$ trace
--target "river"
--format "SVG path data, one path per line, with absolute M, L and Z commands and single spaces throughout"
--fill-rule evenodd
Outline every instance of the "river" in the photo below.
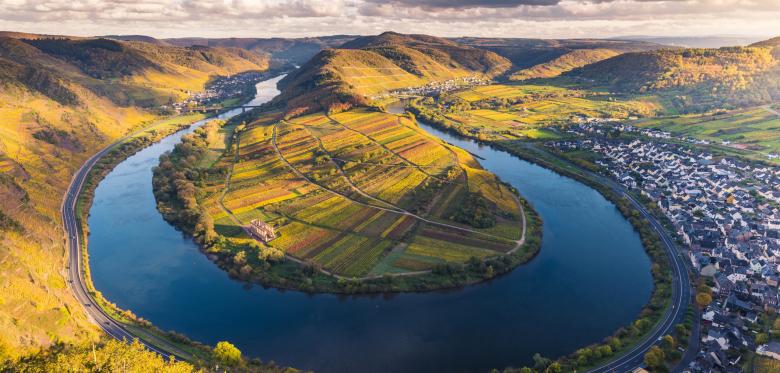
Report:
M 421 124 L 427 131 L 482 158 L 481 164 L 517 188 L 543 218 L 543 242 L 540 254 L 529 263 L 493 281 L 452 291 L 410 294 L 345 297 L 326 294 L 312 295 L 248 285 L 231 279 L 204 256 L 190 239 L 164 221 L 157 211 L 151 185 L 152 171 L 162 153 L 171 149 L 189 129 L 172 135 L 123 161 L 98 185 L 90 215 L 89 257 L 94 285 L 111 301 L 167 330 L 175 330 L 211 346 L 222 339 L 233 342 L 247 355 L 289 366 L 321 372 L 369 371 L 373 372 L 486 371 L 490 369 L 532 364 L 531 357 L 537 352 L 550 357 L 565 354 L 585 345 L 599 341 L 633 320 L 649 298 L 653 286 L 649 262 L 638 235 L 610 202 L 585 185 L 508 154 Z M 264 103 L 276 94 L 276 78 L 258 84 L 258 96 L 252 104 Z M 241 111 L 234 111 L 220 116 L 226 118 Z

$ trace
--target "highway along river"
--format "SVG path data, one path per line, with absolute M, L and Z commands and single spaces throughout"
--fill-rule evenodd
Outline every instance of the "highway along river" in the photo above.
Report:
M 152 170 L 162 153 L 171 149 L 184 132 L 178 133 L 134 155 L 118 165 L 97 188 L 90 218 L 89 254 L 94 284 L 108 299 L 167 330 L 176 330 L 194 339 L 212 345 L 221 340 L 230 340 L 249 356 L 318 372 L 373 372 L 486 371 L 492 368 L 529 365 L 534 352 L 553 358 L 599 340 L 632 321 L 649 298 L 652 288 L 649 259 L 645 254 L 638 235 L 610 202 L 588 186 L 507 154 L 423 125 L 426 130 L 483 158 L 482 165 L 516 187 L 530 201 L 544 220 L 543 244 L 540 254 L 533 261 L 494 281 L 453 291 L 381 296 L 340 297 L 335 295 L 314 295 L 252 286 L 232 280 L 201 253 L 192 241 L 163 220 L 156 209 L 151 185 Z M 259 84 L 256 103 L 268 101 L 276 92 L 276 78 Z

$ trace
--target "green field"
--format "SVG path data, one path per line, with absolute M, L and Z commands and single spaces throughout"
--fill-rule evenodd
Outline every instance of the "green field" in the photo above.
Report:
M 469 153 L 446 144 L 422 130 L 408 117 L 359 109 L 330 115 L 314 114 L 287 120 L 261 119 L 236 131 L 240 138 L 238 154 L 227 154 L 236 147 L 226 147 L 227 153 L 214 164 L 213 169 L 231 170 L 228 180 L 215 176 L 199 188 L 199 202 L 214 220 L 216 231 L 228 239 L 243 243 L 251 240 L 241 228 L 256 218 L 275 226 L 277 238 L 259 246 L 259 250 L 276 249 L 294 258 L 317 266 L 332 274 L 352 278 L 429 270 L 440 264 L 465 263 L 472 258 L 489 258 L 504 255 L 517 245 L 515 241 L 521 238 L 523 213 L 517 197 L 493 175 L 483 169 Z M 488 216 L 472 222 L 463 216 L 481 216 L 468 208 L 486 210 Z M 216 131 L 208 136 L 212 142 L 223 143 L 225 136 Z
M 780 153 L 780 116 L 764 108 L 760 107 L 741 111 L 716 115 L 691 115 L 652 119 L 638 121 L 636 125 L 643 127 L 650 127 L 669 132 L 678 137 L 691 137 L 711 142 L 712 144 L 732 149 L 758 159 L 770 160 L 769 155 Z M 775 162 L 780 162 L 778 159 L 770 159 Z

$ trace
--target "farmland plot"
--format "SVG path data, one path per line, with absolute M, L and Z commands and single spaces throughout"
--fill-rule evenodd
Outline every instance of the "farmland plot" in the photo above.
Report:
M 239 146 L 228 148 L 217 163 L 225 171 L 226 178 L 215 177 L 199 189 L 200 199 L 221 234 L 246 238 L 242 228 L 252 220 L 259 219 L 275 227 L 276 237 L 265 244 L 336 275 L 354 277 L 411 271 L 425 271 L 440 263 L 464 263 L 473 257 L 484 258 L 499 256 L 507 252 L 519 237 L 522 227 L 519 220 L 509 218 L 520 214 L 518 200 L 493 175 L 482 169 L 470 154 L 444 143 L 422 130 L 410 118 L 364 109 L 358 109 L 331 115 L 316 113 L 287 120 L 254 122 L 238 132 Z M 501 224 L 491 228 L 477 228 L 451 220 L 452 212 L 460 209 L 465 195 L 478 193 L 493 209 Z

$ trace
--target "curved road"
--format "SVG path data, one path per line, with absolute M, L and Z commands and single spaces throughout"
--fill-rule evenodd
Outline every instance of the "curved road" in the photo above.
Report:
M 116 145 L 147 129 L 142 129 L 120 139 L 89 158 L 74 175 L 72 179 L 61 207 L 61 213 L 68 253 L 67 273 L 69 286 L 77 300 L 81 303 L 89 317 L 106 333 L 116 339 L 130 341 L 137 338 L 146 348 L 165 357 L 174 357 L 178 360 L 191 360 L 192 356 L 162 340 L 146 333 L 138 333 L 134 334 L 123 324 L 114 319 L 103 310 L 88 289 L 82 268 L 83 260 L 81 246 L 81 234 L 76 213 L 76 204 L 87 176 L 96 163 Z
M 588 372 L 594 373 L 611 372 L 627 372 L 643 365 L 644 356 L 651 347 L 657 344 L 659 339 L 668 334 L 673 334 L 675 325 L 683 321 L 691 298 L 691 287 L 684 258 L 661 224 L 647 211 L 645 207 L 632 196 L 621 186 L 606 184 L 602 177 L 600 182 L 612 187 L 617 192 L 628 198 L 659 235 L 670 261 L 672 273 L 672 299 L 671 306 L 652 332 L 640 343 L 634 347 L 629 352 L 607 364 Z
M 562 161 L 578 170 L 581 175 L 611 189 L 620 195 L 629 199 L 634 206 L 650 224 L 662 240 L 663 246 L 669 259 L 672 272 L 672 299 L 670 307 L 648 336 L 626 353 L 599 367 L 589 370 L 588 373 L 605 373 L 609 372 L 620 373 L 629 372 L 643 365 L 644 356 L 652 346 L 656 345 L 661 337 L 674 332 L 674 327 L 683 321 L 691 299 L 691 286 L 685 259 L 671 237 L 654 216 L 621 185 L 611 179 L 578 167 L 558 156 L 538 147 L 530 145 L 531 149 L 548 155 Z M 689 346 L 698 349 L 697 343 Z M 682 367 L 678 367 L 673 371 L 679 371 Z
M 65 239 L 68 247 L 68 282 L 77 300 L 84 306 L 87 313 L 108 335 L 120 340 L 131 340 L 136 338 L 147 348 L 164 356 L 173 356 L 180 360 L 192 359 L 190 355 L 160 339 L 147 334 L 143 335 L 134 334 L 123 324 L 113 319 L 102 309 L 88 289 L 82 268 L 81 232 L 79 228 L 76 213 L 76 204 L 84 183 L 88 174 L 95 164 L 115 146 L 136 133 L 123 138 L 105 148 L 88 159 L 75 174 L 72 179 L 61 208 L 61 215 L 66 235 Z M 621 185 L 605 177 L 577 168 L 587 177 L 614 190 L 618 193 L 628 198 L 659 235 L 670 260 L 672 272 L 672 303 L 662 319 L 642 342 L 618 358 L 600 367 L 590 370 L 591 373 L 628 372 L 642 365 L 644 354 L 663 336 L 672 333 L 674 326 L 682 321 L 691 298 L 691 287 L 684 258 L 660 223 Z

